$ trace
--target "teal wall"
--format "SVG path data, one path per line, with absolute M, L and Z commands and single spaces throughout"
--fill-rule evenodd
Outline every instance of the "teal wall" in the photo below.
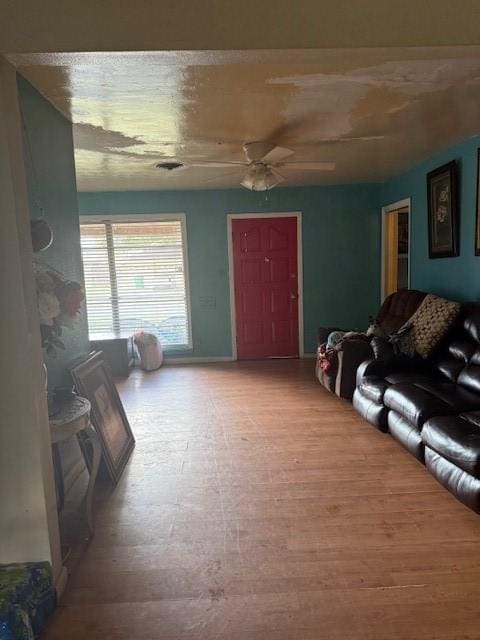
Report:
M 54 236 L 54 241 L 51 247 L 36 256 L 37 260 L 45 262 L 61 272 L 68 278 L 83 283 L 83 271 L 81 259 L 78 217 L 78 210 L 71 124 L 22 77 L 18 76 L 19 101 L 24 127 L 24 154 L 31 214 L 32 218 L 42 217 L 39 205 L 44 209 L 43 215 L 51 226 Z M 44 355 L 48 370 L 49 389 L 69 381 L 68 366 L 72 360 L 81 354 L 89 351 L 87 322 L 84 308 L 74 330 L 64 329 L 63 341 L 66 347 L 66 352 L 58 351 L 54 358 Z
M 475 136 L 460 144 L 448 148 L 404 173 L 384 183 L 379 190 L 380 206 L 386 205 L 407 197 L 412 198 L 411 225 L 411 287 L 423 290 L 459 300 L 472 300 L 480 298 L 480 257 L 474 256 L 474 242 L 477 180 L 477 149 L 480 145 L 480 136 Z M 433 169 L 455 159 L 458 165 L 460 221 L 460 256 L 451 258 L 428 259 L 428 228 L 426 174 Z
M 316 345 L 316 328 L 321 325 L 339 325 L 343 327 L 366 328 L 368 317 L 378 309 L 379 289 L 380 215 L 377 202 L 378 188 L 373 185 L 353 185 L 336 187 L 277 188 L 266 195 L 240 189 L 176 192 L 172 191 L 140 192 L 78 193 L 80 214 L 125 214 L 186 213 L 191 294 L 193 339 L 194 350 L 185 355 L 202 357 L 231 356 L 231 344 L 227 244 L 227 213 L 237 213 L 301 211 L 303 215 L 304 314 L 306 352 L 314 352 Z M 202 309 L 201 300 L 205 296 L 216 298 L 216 309 Z

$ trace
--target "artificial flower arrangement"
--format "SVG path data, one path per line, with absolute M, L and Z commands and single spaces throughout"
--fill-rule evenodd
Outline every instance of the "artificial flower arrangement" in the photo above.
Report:
M 83 288 L 79 283 L 66 279 L 60 272 L 45 264 L 36 262 L 34 265 L 35 269 L 35 278 L 42 344 L 48 354 L 53 355 L 57 349 L 65 349 L 65 345 L 61 339 L 63 327 L 73 328 L 85 296 Z

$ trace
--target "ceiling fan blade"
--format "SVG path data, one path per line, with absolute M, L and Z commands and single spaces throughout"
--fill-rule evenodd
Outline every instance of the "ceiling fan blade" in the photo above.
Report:
M 385 138 L 385 135 L 366 135 L 364 136 L 341 136 L 333 138 L 319 138 L 315 140 L 315 143 L 326 144 L 333 144 L 355 142 L 366 142 L 380 140 Z
M 286 121 L 280 124 L 272 130 L 268 132 L 268 139 L 273 140 L 277 140 L 283 143 L 288 143 L 292 140 L 298 139 L 299 134 L 310 132 L 317 128 L 318 116 L 318 112 L 312 112 L 295 118 L 291 117 Z
M 243 162 L 234 162 L 212 161 L 195 161 L 193 162 L 185 161 L 185 165 L 188 167 L 194 167 L 217 168 L 231 168 L 237 166 L 238 168 L 248 166 Z
M 331 171 L 335 169 L 335 162 L 327 161 L 310 162 L 308 161 L 303 162 L 299 161 L 297 162 L 290 162 L 280 163 L 275 166 L 286 169 L 301 170 Z
M 261 158 L 262 162 L 269 165 L 275 165 L 281 162 L 295 153 L 290 149 L 278 146 L 276 146 L 272 149 Z
M 264 156 L 272 150 L 276 146 L 275 143 L 271 142 L 267 140 L 262 141 L 248 142 L 243 145 L 243 149 L 248 163 L 257 162 L 261 162 Z
M 278 184 L 281 182 L 285 181 L 285 177 L 272 167 L 269 167 L 269 169 L 268 174 L 272 176 L 277 180 L 276 184 Z M 271 185 L 274 186 L 276 185 Z

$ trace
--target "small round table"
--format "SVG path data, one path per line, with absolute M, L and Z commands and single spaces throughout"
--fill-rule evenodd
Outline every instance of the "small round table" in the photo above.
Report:
M 63 503 L 64 490 L 60 459 L 56 445 L 75 436 L 81 436 L 80 444 L 89 473 L 89 480 L 84 500 L 86 517 L 90 536 L 94 533 L 92 509 L 93 492 L 101 457 L 101 444 L 97 433 L 90 421 L 91 403 L 85 398 L 76 396 L 70 400 L 61 404 L 59 413 L 50 418 L 50 426 L 51 442 L 54 447 L 54 462 L 59 468 L 58 472 L 60 483 L 60 509 Z M 90 460 L 85 454 L 85 445 L 91 446 L 92 455 Z

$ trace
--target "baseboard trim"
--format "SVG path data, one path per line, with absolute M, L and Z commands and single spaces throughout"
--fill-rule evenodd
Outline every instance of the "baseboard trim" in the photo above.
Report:
M 231 362 L 235 360 L 232 356 L 224 357 L 164 357 L 164 364 L 168 365 L 204 363 L 210 363 Z
M 230 362 L 233 362 L 237 360 L 232 356 L 212 357 L 168 357 L 168 356 L 164 358 L 164 365 L 193 364 Z M 316 353 L 304 353 L 299 359 L 312 359 L 316 358 Z M 280 360 L 283 358 L 277 358 Z
M 57 599 L 61 598 L 65 590 L 68 579 L 68 572 L 66 567 L 62 565 L 59 574 L 56 579 L 54 586 L 57 594 Z

